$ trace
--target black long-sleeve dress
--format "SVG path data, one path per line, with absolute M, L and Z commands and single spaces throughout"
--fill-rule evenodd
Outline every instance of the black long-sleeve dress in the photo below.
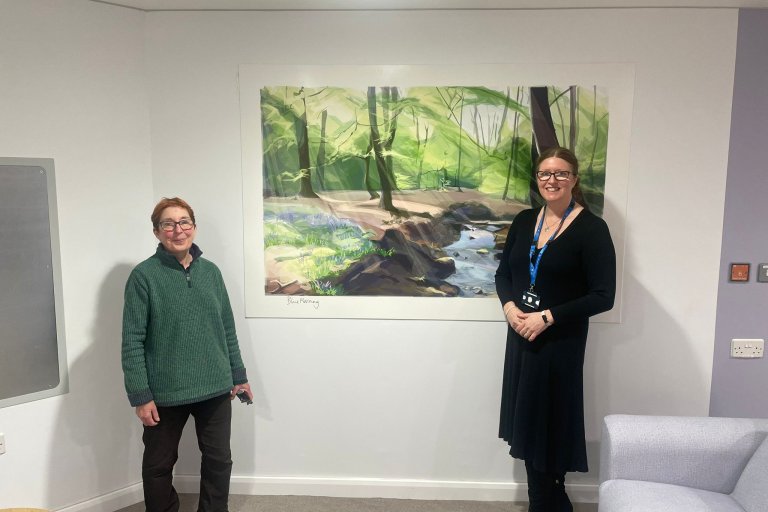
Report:
M 583 367 L 589 317 L 612 308 L 615 294 L 616 269 L 615 252 L 607 225 L 603 220 L 587 210 L 582 210 L 559 236 L 550 243 L 541 259 L 536 280 L 536 292 L 541 300 L 540 311 L 550 309 L 555 323 L 530 342 L 519 336 L 510 326 L 508 330 L 503 382 L 499 436 L 509 443 L 511 456 L 531 462 L 537 471 L 559 473 L 588 470 L 584 423 L 583 390 Z M 523 211 L 516 216 L 510 228 L 496 276 L 496 289 L 502 305 L 511 300 L 525 311 L 520 299 L 530 285 L 529 254 L 540 209 Z

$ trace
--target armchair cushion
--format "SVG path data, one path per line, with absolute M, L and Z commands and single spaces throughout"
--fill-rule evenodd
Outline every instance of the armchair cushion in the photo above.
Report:
M 654 416 L 610 415 L 604 419 L 601 452 L 600 481 L 622 479 L 666 483 L 726 494 L 732 493 L 745 466 L 765 438 L 768 431 L 768 420 L 759 420 L 734 418 Z
M 704 511 L 731 512 L 744 512 L 743 508 L 729 495 L 682 486 L 652 482 L 628 480 L 609 480 L 600 485 L 600 491 L 599 510 L 604 511 L 641 512 L 681 512 Z
M 768 512 L 768 419 L 611 415 L 604 418 L 601 451 L 599 502 L 599 512 Z
M 768 510 L 768 438 L 767 436 L 748 463 L 737 483 L 732 495 L 742 506 L 745 510 L 754 511 L 763 511 Z

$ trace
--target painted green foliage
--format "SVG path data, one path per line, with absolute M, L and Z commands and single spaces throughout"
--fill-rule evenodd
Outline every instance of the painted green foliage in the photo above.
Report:
M 515 212 L 540 202 L 531 164 L 540 150 L 556 144 L 574 150 L 581 163 L 580 178 L 583 195 L 591 210 L 599 215 L 603 211 L 609 114 L 607 94 L 596 87 L 455 87 L 451 86 L 342 88 L 330 87 L 275 86 L 261 88 L 264 215 L 263 219 L 267 294 L 347 295 L 493 296 L 493 277 L 500 240 L 486 224 L 468 240 L 446 237 L 441 218 L 407 208 L 438 206 L 446 217 L 472 207 L 474 220 L 507 224 Z M 383 261 L 399 252 L 400 259 L 390 262 L 389 270 L 408 257 L 406 268 L 422 267 L 418 276 L 402 269 L 363 286 L 353 277 L 368 275 Z M 419 225 L 422 241 L 429 240 L 429 256 L 419 255 L 423 244 L 409 240 L 409 229 L 398 225 L 414 216 L 431 219 Z M 351 212 L 336 216 L 335 210 L 341 202 L 370 216 L 371 208 L 379 213 L 377 226 Z M 381 231 L 403 229 L 404 238 L 394 246 L 380 243 Z M 385 289 L 380 287 L 395 280 L 398 284 Z
M 374 94 L 379 142 L 393 190 L 431 190 L 452 187 L 457 189 L 470 188 L 491 196 L 529 203 L 533 133 L 529 103 L 531 88 L 510 86 L 503 89 L 441 86 L 407 88 L 377 87 Z M 366 97 L 366 90 L 334 87 L 308 88 L 297 86 L 266 87 L 261 90 L 261 111 L 263 142 L 264 196 L 292 196 L 313 197 L 326 191 L 382 191 L 381 175 L 375 172 L 375 149 L 371 139 L 370 97 Z M 602 212 L 608 128 L 607 96 L 595 87 L 547 87 L 553 129 L 559 145 L 574 149 L 582 164 L 582 184 L 593 211 Z

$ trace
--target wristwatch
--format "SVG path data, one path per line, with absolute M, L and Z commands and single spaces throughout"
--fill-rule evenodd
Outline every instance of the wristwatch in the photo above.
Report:
M 546 315 L 546 312 L 542 312 L 541 314 L 545 325 L 549 324 L 549 321 Z

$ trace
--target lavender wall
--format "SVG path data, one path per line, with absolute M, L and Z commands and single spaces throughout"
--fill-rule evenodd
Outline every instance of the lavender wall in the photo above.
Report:
M 740 10 L 732 112 L 731 134 L 724 215 L 719 291 L 718 295 L 710 411 L 711 416 L 768 417 L 768 358 L 750 360 L 730 358 L 730 339 L 735 338 L 768 338 L 768 283 L 756 282 L 757 264 L 768 262 L 768 10 Z M 749 281 L 745 283 L 728 282 L 729 268 L 731 262 L 748 262 L 752 264 Z

